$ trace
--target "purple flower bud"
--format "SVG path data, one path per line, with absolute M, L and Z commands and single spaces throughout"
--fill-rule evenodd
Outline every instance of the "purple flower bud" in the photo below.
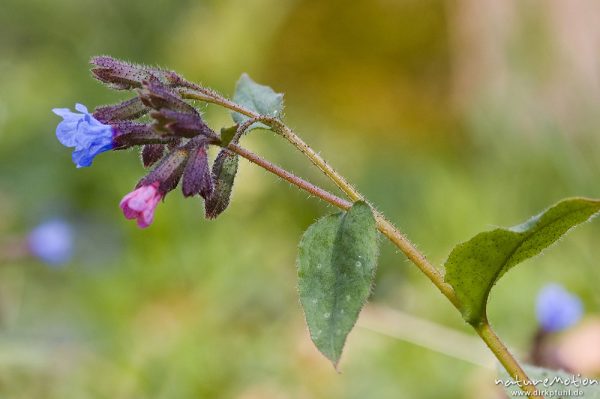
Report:
M 161 130 L 165 130 L 177 136 L 191 138 L 200 135 L 217 139 L 216 133 L 206 125 L 199 114 L 195 113 L 185 113 L 169 110 L 164 108 L 159 111 L 151 111 L 150 116 L 156 120 L 155 127 Z
M 173 141 L 173 137 L 166 136 L 161 134 L 154 129 L 152 125 L 127 121 L 122 121 L 118 122 L 113 122 L 112 126 L 114 133 L 114 149 L 123 149 L 138 145 L 153 144 L 165 144 Z
M 182 148 L 178 148 L 173 150 L 163 158 L 159 164 L 146 176 L 139 182 L 137 187 L 149 185 L 157 182 L 159 184 L 158 189 L 163 196 L 174 189 L 175 189 L 181 177 L 188 158 L 188 150 Z
M 58 219 L 53 219 L 42 223 L 33 229 L 28 236 L 28 247 L 31 253 L 44 262 L 50 265 L 57 266 L 67 262 L 72 258 L 74 235 L 72 227 L 65 221 Z
M 96 119 L 90 114 L 85 106 L 81 104 L 76 104 L 75 109 L 81 113 L 77 113 L 65 108 L 57 108 L 53 109 L 54 113 L 63 118 L 63 121 L 59 123 L 56 129 L 56 135 L 59 141 L 66 147 L 74 147 L 75 149 L 72 155 L 73 162 L 77 165 L 78 168 L 90 166 L 95 156 L 103 152 L 110 150 L 114 148 L 113 138 L 114 132 L 112 127 L 102 123 Z
M 97 107 L 93 114 L 96 119 L 104 123 L 110 124 L 111 122 L 136 119 L 142 116 L 148 112 L 148 108 L 146 108 L 139 97 L 135 97 L 131 99 L 114 105 L 111 105 Z
M 156 110 L 160 110 L 164 108 L 185 113 L 193 114 L 197 112 L 193 107 L 183 100 L 180 95 L 170 88 L 163 84 L 156 77 L 151 77 L 143 82 L 143 88 L 137 92 L 141 100 L 145 105 Z
M 95 78 L 106 84 L 113 89 L 122 90 L 137 88 L 141 87 L 143 82 L 148 80 L 154 78 L 167 85 L 173 87 L 189 86 L 190 84 L 175 72 L 122 61 L 109 56 L 95 56 L 89 62 L 96 67 L 91 70 Z
M 110 87 L 119 90 L 123 90 L 141 87 L 143 81 L 147 80 L 153 75 L 149 68 L 139 65 L 132 64 L 112 58 L 108 56 L 96 56 L 91 59 L 90 63 L 97 66 L 91 70 L 96 78 Z
M 214 189 L 211 195 L 205 199 L 205 215 L 207 219 L 214 219 L 224 212 L 229 205 L 235 178 L 237 172 L 239 156 L 226 149 L 221 149 L 213 164 L 212 171 L 212 176 L 214 180 Z
M 546 332 L 557 332 L 567 328 L 579 321 L 583 313 L 582 303 L 578 297 L 568 292 L 560 284 L 549 284 L 544 287 L 538 295 L 536 308 L 537 318 L 542 330 Z
M 206 149 L 206 144 L 204 140 L 194 140 L 190 142 L 190 155 L 183 173 L 182 184 L 182 190 L 185 197 L 188 197 L 199 194 L 205 199 L 211 195 L 214 187 L 213 185 L 211 171 L 209 167 Z
M 143 147 L 141 155 L 142 160 L 144 167 L 149 167 L 156 163 L 163 157 L 164 153 L 164 146 L 159 144 L 148 144 Z
M 149 185 L 141 185 L 132 192 L 128 194 L 121 200 L 120 205 L 125 217 L 128 219 L 137 219 L 138 226 L 141 228 L 145 228 L 151 225 L 153 221 L 155 208 L 163 197 L 163 195 L 158 188 L 160 183 L 156 182 Z

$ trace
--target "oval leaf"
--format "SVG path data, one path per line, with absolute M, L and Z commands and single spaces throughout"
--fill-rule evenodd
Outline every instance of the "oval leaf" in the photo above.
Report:
M 445 263 L 446 272 L 445 279 L 454 289 L 461 304 L 461 311 L 466 321 L 474 325 L 485 319 L 486 306 L 490 290 L 503 274 L 522 261 L 535 256 L 554 243 L 572 228 L 588 220 L 600 210 L 600 201 L 581 198 L 565 199 L 523 224 L 508 229 L 500 228 L 478 234 L 470 240 L 455 247 Z
M 276 93 L 270 86 L 261 85 L 252 80 L 245 72 L 237 82 L 234 97 L 234 102 L 244 107 L 263 115 L 273 117 L 280 117 L 283 110 L 283 93 Z M 247 116 L 235 112 L 231 114 L 233 119 L 236 123 L 240 124 L 249 119 Z M 247 131 L 257 128 L 271 129 L 263 123 L 256 123 L 251 125 Z
M 301 239 L 297 264 L 298 268 L 300 299 L 313 342 L 322 353 L 337 367 L 347 335 L 353 327 L 363 306 L 368 298 L 373 281 L 378 253 L 378 243 L 376 225 L 370 206 L 364 202 L 356 202 L 347 213 L 338 213 L 324 217 L 309 227 Z
M 214 187 L 212 192 L 209 197 L 205 200 L 205 214 L 207 219 L 213 219 L 220 215 L 225 210 L 229 204 L 234 181 L 238 166 L 238 155 L 233 153 L 226 149 L 222 149 L 217 156 L 213 164 L 212 173 L 214 181 Z

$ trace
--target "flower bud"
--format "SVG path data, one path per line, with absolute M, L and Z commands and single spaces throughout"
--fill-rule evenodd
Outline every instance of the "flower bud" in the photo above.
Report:
M 114 143 L 114 149 L 125 149 L 136 145 L 155 144 L 165 144 L 170 142 L 173 138 L 162 135 L 153 128 L 152 125 L 127 121 L 122 121 L 120 122 L 115 122 L 111 125 L 114 132 L 113 144 Z
M 157 68 L 153 68 L 137 64 L 133 64 L 107 56 L 96 56 L 91 59 L 90 63 L 95 66 L 91 71 L 95 78 L 106 84 L 113 89 L 124 90 L 136 88 L 140 88 L 143 82 L 153 78 L 158 80 L 171 87 L 184 86 L 187 82 L 183 78 L 173 71 L 169 71 Z
M 156 182 L 151 184 L 138 186 L 135 190 L 128 194 L 121 200 L 120 205 L 125 217 L 128 219 L 137 219 L 138 226 L 141 228 L 147 228 L 153 221 L 155 208 L 164 196 L 159 189 L 159 183 Z
M 176 187 L 179 182 L 188 159 L 188 150 L 180 147 L 171 151 L 162 160 L 152 171 L 139 182 L 137 187 L 152 184 L 156 182 L 159 184 L 158 189 L 161 194 L 165 195 Z
M 185 197 L 188 197 L 199 194 L 206 200 L 213 192 L 213 185 L 211 173 L 208 163 L 206 140 L 192 140 L 189 145 L 190 149 L 189 158 L 183 173 L 182 184 L 182 190 Z
M 91 58 L 90 63 L 97 66 L 91 70 L 96 78 L 110 87 L 119 90 L 123 90 L 141 87 L 143 81 L 148 80 L 152 75 L 149 69 L 143 66 L 132 64 L 106 56 L 99 56 Z
M 225 210 L 229 204 L 234 181 L 238 165 L 238 155 L 233 153 L 226 149 L 222 149 L 218 155 L 214 162 L 212 171 L 214 182 L 214 189 L 211 195 L 205 201 L 205 216 L 209 219 L 213 219 L 220 215 Z
M 195 109 L 181 98 L 180 95 L 159 81 L 156 77 L 151 76 L 143 82 L 143 88 L 138 91 L 139 96 L 142 102 L 147 106 L 156 110 L 160 110 L 164 108 L 185 113 L 193 114 L 197 113 Z
M 93 114 L 95 118 L 104 123 L 108 123 L 117 121 L 130 120 L 136 119 L 142 116 L 148 112 L 148 108 L 144 105 L 139 97 L 135 97 L 133 98 L 117 104 L 97 107 Z
M 216 139 L 217 137 L 216 133 L 206 124 L 198 113 L 185 113 L 174 111 L 167 109 L 162 109 L 159 111 L 151 111 L 150 116 L 156 120 L 154 126 L 156 129 L 168 132 L 176 136 L 191 138 L 199 135 Z
M 164 153 L 164 146 L 160 144 L 148 144 L 144 145 L 141 153 L 141 156 L 144 167 L 149 167 L 156 163 L 163 157 Z

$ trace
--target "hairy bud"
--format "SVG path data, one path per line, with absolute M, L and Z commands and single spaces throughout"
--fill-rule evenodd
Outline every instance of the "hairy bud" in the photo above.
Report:
M 200 115 L 196 113 L 192 114 L 183 113 L 166 109 L 163 109 L 159 111 L 153 111 L 149 114 L 155 121 L 154 125 L 156 129 L 170 133 L 176 136 L 191 138 L 199 135 L 216 139 L 217 137 L 216 133 L 204 122 Z
M 131 120 L 139 118 L 148 112 L 148 108 L 144 105 L 139 97 L 135 97 L 131 99 L 117 104 L 97 107 L 93 114 L 95 118 L 104 123 L 108 123 L 116 121 Z
M 138 183 L 138 187 L 155 183 L 159 184 L 158 189 L 163 195 L 175 189 L 181 177 L 188 158 L 188 151 L 185 149 L 180 147 L 172 151 L 164 157 L 160 163 L 146 176 Z
M 127 121 L 121 121 L 119 122 L 115 122 L 111 125 L 113 129 L 114 133 L 113 141 L 116 149 L 123 149 L 138 145 L 153 144 L 166 144 L 170 142 L 172 138 L 162 135 L 153 128 L 152 125 Z
M 205 214 L 207 219 L 213 219 L 220 215 L 229 205 L 231 195 L 234 181 L 238 166 L 238 155 L 233 153 L 226 149 L 222 149 L 215 160 L 213 166 L 212 171 L 214 182 L 214 189 L 212 194 L 205 200 Z
M 163 157 L 165 148 L 164 149 L 164 145 L 158 144 L 148 144 L 144 145 L 141 153 L 142 162 L 145 167 L 149 167 L 156 163 Z
M 195 109 L 181 98 L 178 93 L 162 83 L 157 77 L 150 76 L 149 78 L 143 81 L 143 88 L 138 91 L 139 97 L 144 104 L 149 107 L 156 110 L 160 110 L 164 108 L 190 114 L 196 113 Z
M 91 71 L 95 78 L 114 89 L 121 90 L 126 90 L 141 87 L 143 82 L 153 78 L 158 80 L 171 87 L 182 86 L 186 84 L 185 80 L 175 72 L 157 68 L 153 68 L 142 65 L 129 63 L 107 56 L 96 56 L 91 59 L 90 63 L 94 66 Z
M 211 173 L 208 162 L 206 140 L 193 140 L 188 145 L 190 149 L 189 158 L 183 173 L 182 184 L 182 190 L 185 197 L 188 197 L 199 194 L 206 200 L 213 192 L 213 185 Z

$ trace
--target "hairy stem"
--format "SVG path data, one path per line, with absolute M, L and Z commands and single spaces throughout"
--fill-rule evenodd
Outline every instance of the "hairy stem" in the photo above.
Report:
M 314 185 L 276 165 L 245 149 L 234 143 L 231 143 L 226 147 L 230 150 L 243 157 L 253 163 L 276 175 L 294 185 L 323 200 L 341 209 L 346 210 L 352 206 L 352 203 L 341 198 L 321 188 Z
M 451 286 L 443 281 L 443 278 L 439 272 L 430 265 L 424 256 L 411 244 L 410 244 L 403 234 L 377 211 L 374 211 L 374 214 L 378 230 L 400 249 L 405 253 L 407 257 L 421 269 L 434 283 L 454 305 L 457 309 L 459 304 L 457 299 Z M 243 148 L 236 144 L 230 143 L 227 148 L 261 167 L 317 197 L 333 205 L 345 210 L 349 209 L 352 203 L 340 198 L 329 192 L 312 184 L 280 167 Z M 424 263 L 429 264 L 429 268 L 425 267 L 419 267 Z M 431 272 L 431 269 L 435 270 L 435 273 Z M 409 246 L 406 245 L 407 241 Z
M 269 124 L 273 130 L 281 135 L 299 150 L 332 181 L 354 202 L 365 199 L 345 178 L 338 173 L 317 153 L 309 146 L 286 125 L 278 119 L 267 118 L 251 110 L 245 108 L 213 92 L 208 93 L 190 89 L 181 89 L 180 93 L 185 98 L 195 99 L 216 104 L 252 118 L 260 119 Z M 444 281 L 444 275 L 429 262 L 425 256 L 389 221 L 371 205 L 373 208 L 378 230 L 406 255 L 430 280 L 438 289 L 456 308 L 460 310 L 460 304 L 452 287 Z M 510 375 L 522 381 L 521 389 L 525 391 L 530 399 L 543 399 L 543 397 L 535 395 L 535 387 L 520 365 L 486 321 L 480 325 L 473 327 L 492 352 Z M 240 147 L 236 143 L 231 143 L 228 148 L 254 163 L 279 176 L 285 180 L 334 205 L 347 210 L 351 204 L 344 200 L 308 182 Z
M 473 326 L 475 330 L 512 378 L 519 383 L 519 387 L 528 394 L 528 397 L 534 399 L 545 399 L 541 396 L 536 394 L 536 388 L 520 365 L 493 330 L 487 320 L 486 321 L 477 326 Z

